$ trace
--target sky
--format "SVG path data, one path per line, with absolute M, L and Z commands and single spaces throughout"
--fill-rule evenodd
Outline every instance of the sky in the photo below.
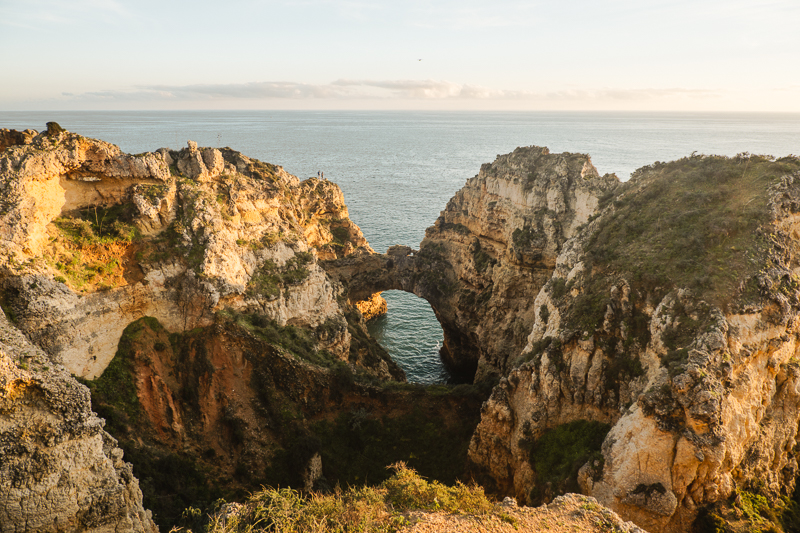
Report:
M 800 0 L 555 0 L 541 1 L 491 0 L 283 0 L 0 0 L 0 110 L 262 109 L 573 110 L 800 112 Z

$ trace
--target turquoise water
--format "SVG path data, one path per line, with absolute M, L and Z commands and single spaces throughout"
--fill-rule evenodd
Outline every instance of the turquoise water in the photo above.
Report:
M 44 112 L 0 112 L 0 127 L 43 130 L 46 121 L 56 121 L 68 130 L 117 144 L 126 152 L 137 153 L 163 147 L 182 148 L 190 138 L 203 146 L 228 146 L 258 159 L 283 166 L 289 172 L 303 178 L 316 175 L 319 170 L 342 187 L 352 217 L 375 249 L 382 252 L 395 243 L 416 247 L 452 195 L 488 161 L 519 146 L 543 145 L 555 152 L 566 151 L 588 153 L 601 173 L 614 172 L 623 180 L 642 165 L 679 158 L 693 153 L 732 155 L 743 152 L 777 155 L 800 154 L 800 114 L 756 114 L 521 112 L 346 112 L 303 111 L 89 112 L 62 111 Z M 410 294 L 388 292 L 389 316 L 370 325 L 371 330 L 406 371 L 410 381 L 429 383 L 444 380 L 446 375 L 437 357 L 442 333 L 428 304 Z

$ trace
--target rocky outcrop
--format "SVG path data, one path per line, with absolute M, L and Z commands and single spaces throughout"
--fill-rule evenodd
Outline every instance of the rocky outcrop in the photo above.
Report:
M 103 430 L 103 421 L 92 412 L 88 389 L 74 380 L 63 367 L 53 362 L 8 322 L 4 316 L 0 316 L 0 530 L 11 532 L 158 532 L 149 513 L 142 508 L 142 494 L 129 464 L 125 462 L 116 440 Z
M 549 501 L 563 492 L 581 491 L 653 533 L 688 531 L 702 509 L 757 497 L 773 503 L 792 494 L 798 469 L 796 452 L 800 414 L 800 216 L 800 159 L 742 155 L 732 158 L 696 156 L 642 168 L 624 185 L 612 175 L 600 176 L 585 154 L 551 154 L 543 147 L 520 148 L 486 166 L 455 195 L 418 248 L 396 245 L 383 254 L 374 253 L 349 218 L 339 188 L 326 181 L 300 179 L 231 150 L 197 147 L 127 156 L 112 145 L 74 135 L 50 123 L 46 133 L 0 131 L 0 242 L 0 301 L 8 317 L 0 415 L 3 461 L 3 527 L 31 515 L 30 529 L 146 530 L 153 527 L 138 498 L 135 479 L 87 404 L 86 392 L 66 372 L 87 378 L 98 411 L 147 473 L 143 482 L 153 494 L 173 494 L 162 467 L 179 464 L 199 479 L 224 479 L 224 490 L 246 490 L 263 481 L 310 487 L 329 479 L 355 481 L 376 466 L 353 467 L 377 448 L 385 459 L 413 433 L 423 435 L 423 449 L 405 449 L 395 460 L 426 455 L 436 466 L 452 460 L 481 390 L 476 387 L 435 393 L 384 383 L 404 375 L 367 333 L 363 318 L 381 307 L 380 290 L 401 289 L 428 299 L 445 333 L 444 360 L 466 381 L 496 383 L 469 444 L 469 473 L 492 490 L 529 504 Z M 449 427 L 454 439 L 435 447 L 429 444 Z
M 444 328 L 450 367 L 476 371 L 477 381 L 495 373 L 501 380 L 486 403 L 470 448 L 471 473 L 489 488 L 528 503 L 546 501 L 567 490 L 582 490 L 650 531 L 688 531 L 701 509 L 754 494 L 773 502 L 792 493 L 797 473 L 795 452 L 800 414 L 798 410 L 798 229 L 800 161 L 793 157 L 778 159 L 744 154 L 735 158 L 695 156 L 639 169 L 628 183 L 619 184 L 613 176 L 598 177 L 585 156 L 547 153 L 546 149 L 528 148 L 500 157 L 457 193 L 417 251 L 396 246 L 386 254 L 352 257 L 326 263 L 326 268 L 344 281 L 352 296 L 399 288 L 427 298 Z
M 477 380 L 508 372 L 508 357 L 524 345 L 534 319 L 530 303 L 550 277 L 563 244 L 594 214 L 600 197 L 619 183 L 615 175 L 600 176 L 586 154 L 550 154 L 546 148 L 527 147 L 497 158 L 494 163 L 483 165 L 478 175 L 470 180 L 450 201 L 434 226 L 428 229 L 420 248 L 420 274 L 415 292 L 430 301 L 445 332 L 443 354 L 455 368 L 477 370 Z
M 318 345 L 343 361 L 359 364 L 358 355 L 350 355 L 350 334 L 339 298 L 341 291 L 317 264 L 317 259 L 372 252 L 357 226 L 350 221 L 340 188 L 330 182 L 311 179 L 302 182 L 279 167 L 254 160 L 229 149 L 198 148 L 192 141 L 183 151 L 164 150 L 134 156 L 121 153 L 118 147 L 56 129 L 34 136 L 5 132 L 4 137 L 24 142 L 10 147 L 0 158 L 4 206 L 0 220 L 0 236 L 5 252 L 0 261 L 6 306 L 14 315 L 17 324 L 30 338 L 79 377 L 97 378 L 116 352 L 117 343 L 126 326 L 143 315 L 157 318 L 169 331 L 178 332 L 213 324 L 215 313 L 222 309 L 259 314 L 278 324 L 317 328 L 328 323 L 327 334 L 317 339 Z M 403 379 L 402 371 L 386 356 L 382 365 L 371 370 L 384 378 Z
M 748 490 L 774 500 L 792 493 L 798 468 L 794 453 L 800 419 L 798 387 L 798 230 L 800 159 L 742 156 L 737 158 L 695 157 L 644 168 L 602 200 L 599 213 L 561 247 L 552 276 L 528 306 L 534 317 L 527 344 L 483 407 L 482 420 L 471 442 L 470 456 L 476 476 L 527 503 L 547 498 L 571 484 L 650 531 L 688 531 L 700 509 Z M 603 431 L 596 447 L 573 457 L 548 455 L 559 437 L 590 421 Z M 560 479 L 548 477 L 552 458 L 579 462 L 565 468 Z
M 139 470 L 155 463 L 150 474 L 174 469 L 173 478 L 182 482 L 200 472 L 190 467 L 200 456 L 225 476 L 251 468 L 289 468 L 266 450 L 288 438 L 265 412 L 266 398 L 285 384 L 317 383 L 325 366 L 352 380 L 404 380 L 404 373 L 367 334 L 362 314 L 344 297 L 342 287 L 319 266 L 318 259 L 373 253 L 357 226 L 350 221 L 339 187 L 313 178 L 302 182 L 281 169 L 227 149 L 198 148 L 192 141 L 184 150 L 128 155 L 113 145 L 67 132 L 52 122 L 44 133 L 0 131 L 4 151 L 0 156 L 0 243 L 0 302 L 12 322 L 2 321 L 10 347 L 0 370 L 2 457 L 0 529 L 8 531 L 155 531 L 136 481 L 114 438 L 103 430 L 103 420 L 92 413 L 87 389 L 69 375 L 85 378 L 110 432 L 123 439 Z M 132 352 L 129 332 L 144 321 L 158 325 L 157 332 L 144 336 L 151 344 Z M 237 338 L 252 331 L 263 337 L 260 352 L 237 352 Z M 263 360 L 265 352 L 281 354 L 274 367 L 254 375 L 249 355 Z M 150 475 L 142 479 L 152 503 L 154 481 Z M 240 491 L 255 488 L 244 478 L 233 485 Z M 220 323 L 240 323 L 233 337 Z M 304 357 L 312 359 L 307 366 L 294 362 Z M 184 340 L 173 348 L 172 339 Z
M 600 176 L 586 154 L 550 154 L 547 148 L 527 147 L 499 157 L 493 164 L 485 164 L 450 201 L 434 226 L 428 229 L 418 252 L 404 246 L 391 247 L 384 255 L 358 256 L 325 264 L 326 268 L 346 284 L 351 298 L 360 299 L 380 290 L 398 289 L 416 294 L 429 302 L 444 331 L 443 358 L 450 368 L 467 380 L 482 380 L 507 373 L 509 358 L 523 349 L 535 318 L 531 302 L 551 276 L 563 245 L 595 212 L 600 197 L 620 183 L 614 175 Z
M 381 296 L 379 292 L 376 292 L 367 299 L 358 301 L 355 303 L 356 307 L 361 313 L 365 320 L 369 321 L 370 320 L 386 314 L 387 312 L 387 301 Z

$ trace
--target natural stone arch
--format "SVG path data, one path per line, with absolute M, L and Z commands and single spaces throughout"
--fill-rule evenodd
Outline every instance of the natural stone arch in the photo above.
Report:
M 445 365 L 457 381 L 471 382 L 475 377 L 479 356 L 477 339 L 473 339 L 463 333 L 449 317 L 447 298 L 449 289 L 456 286 L 453 269 L 442 257 L 414 250 L 407 246 L 391 246 L 386 254 L 367 254 L 355 255 L 325 263 L 324 267 L 331 276 L 343 283 L 347 296 L 351 302 L 366 300 L 376 293 L 391 290 L 399 290 L 413 294 L 429 303 L 443 331 L 444 344 L 440 353 Z

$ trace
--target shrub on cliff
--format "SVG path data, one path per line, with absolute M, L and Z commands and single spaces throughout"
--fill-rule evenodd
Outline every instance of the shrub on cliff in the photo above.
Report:
M 390 466 L 396 473 L 379 487 L 351 487 L 346 490 L 338 488 L 330 494 L 315 493 L 304 495 L 295 490 L 268 488 L 254 494 L 243 505 L 233 504 L 224 505 L 221 510 L 209 518 L 208 533 L 228 533 L 274 531 L 289 533 L 358 531 L 363 532 L 395 532 L 407 522 L 402 513 L 413 510 L 442 511 L 457 514 L 484 515 L 494 510 L 494 506 L 485 495 L 482 488 L 475 485 L 469 486 L 459 483 L 454 486 L 448 486 L 435 482 L 429 482 L 401 462 Z M 197 513 L 190 510 L 186 515 L 193 516 Z

